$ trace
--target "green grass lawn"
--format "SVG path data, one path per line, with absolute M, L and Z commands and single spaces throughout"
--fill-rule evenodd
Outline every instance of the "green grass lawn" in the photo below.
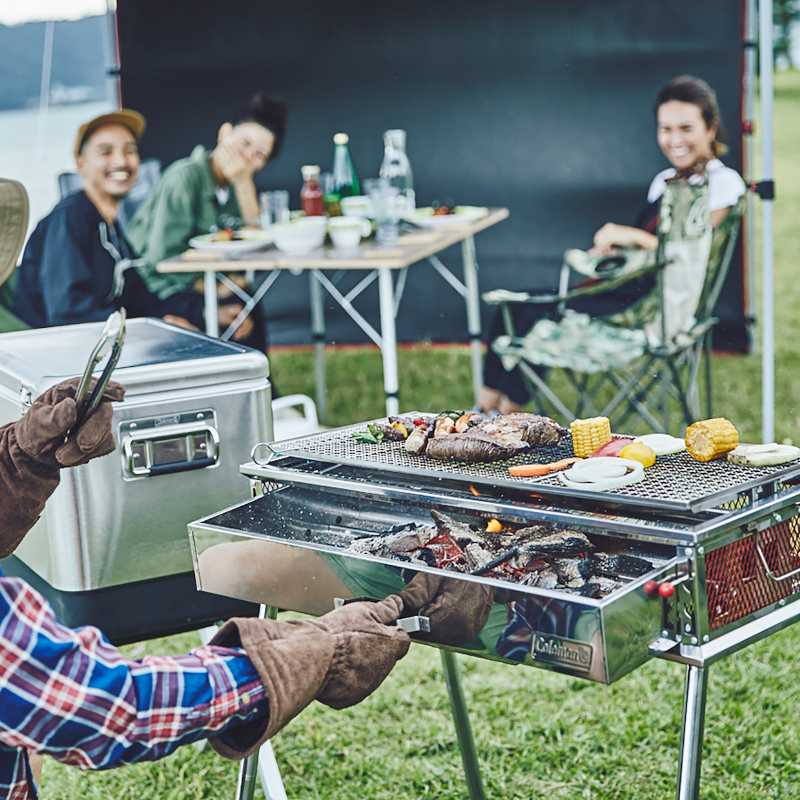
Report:
M 682 709 L 683 671 L 678 665 L 655 660 L 609 687 L 538 670 L 458 657 L 488 798 L 551 798 L 555 800 L 638 800 L 674 796 Z M 437 650 L 415 645 L 376 693 L 359 706 L 338 713 L 315 703 L 281 733 L 273 742 L 290 800 L 390 800 L 420 798 L 459 800 L 467 795 Z M 791 628 L 720 662 L 711 669 L 703 760 L 702 797 L 712 800 L 800 799 L 800 728 L 795 721 L 800 702 L 799 670 L 800 628 Z M 800 283 L 795 277 L 800 230 L 800 72 L 775 75 L 776 165 L 775 241 L 776 437 L 800 442 L 800 373 L 796 361 Z M 210 752 L 187 747 L 160 763 L 89 775 L 46 760 L 42 796 L 48 799 L 175 800 L 234 797 L 237 767 Z M 399 353 L 403 409 L 471 407 L 470 359 L 466 347 L 438 348 L 422 346 Z M 381 360 L 376 349 L 333 350 L 328 357 L 329 425 L 339 425 L 384 415 Z M 733 420 L 743 440 L 758 441 L 761 433 L 761 360 L 757 355 L 714 358 L 715 412 Z M 313 354 L 309 351 L 282 351 L 272 355 L 272 367 L 283 392 L 313 394 Z M 182 652 L 200 643 L 195 633 L 126 647 L 128 655 Z

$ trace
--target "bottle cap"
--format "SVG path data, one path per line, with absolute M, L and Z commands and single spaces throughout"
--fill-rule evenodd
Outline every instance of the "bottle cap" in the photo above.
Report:
M 320 167 L 316 165 L 305 165 L 301 167 L 301 173 L 304 178 L 314 177 L 320 175 Z
M 339 145 L 344 145 L 349 142 L 349 138 L 348 134 L 344 133 L 338 133 L 333 136 L 334 144 Z

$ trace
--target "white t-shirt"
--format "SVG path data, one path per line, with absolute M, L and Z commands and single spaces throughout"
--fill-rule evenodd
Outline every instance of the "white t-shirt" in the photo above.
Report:
M 746 191 L 746 186 L 742 178 L 734 169 L 727 167 L 718 159 L 712 159 L 706 165 L 709 187 L 709 210 L 713 211 L 734 206 L 738 200 Z M 663 193 L 668 179 L 674 176 L 677 171 L 673 168 L 669 168 L 659 173 L 653 180 L 648 191 L 648 203 L 656 202 Z M 702 175 L 694 175 L 689 178 L 689 182 L 698 184 L 702 182 Z

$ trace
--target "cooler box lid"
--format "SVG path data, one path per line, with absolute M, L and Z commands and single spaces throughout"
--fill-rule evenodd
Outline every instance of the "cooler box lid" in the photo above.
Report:
M 269 375 L 268 361 L 265 353 L 230 342 L 218 340 L 201 333 L 183 329 L 154 318 L 135 318 L 127 321 L 124 345 L 113 379 L 125 386 L 128 395 L 264 379 Z M 5 388 L 17 395 L 23 387 L 29 389 L 34 397 L 61 381 L 81 374 L 105 324 L 99 322 L 0 334 L 0 389 Z M 94 371 L 100 375 L 104 361 Z

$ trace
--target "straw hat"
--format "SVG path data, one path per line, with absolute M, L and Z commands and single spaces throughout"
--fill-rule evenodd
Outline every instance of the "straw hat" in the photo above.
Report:
M 27 230 L 29 206 L 27 193 L 22 185 L 15 181 L 0 178 L 0 286 L 12 274 L 23 246 Z
M 101 126 L 109 124 L 120 124 L 128 128 L 134 136 L 137 142 L 140 140 L 146 125 L 144 117 L 138 112 L 128 109 L 121 109 L 117 111 L 101 115 L 81 125 L 78 130 L 74 146 L 74 155 L 79 155 L 81 148 L 88 137 Z

